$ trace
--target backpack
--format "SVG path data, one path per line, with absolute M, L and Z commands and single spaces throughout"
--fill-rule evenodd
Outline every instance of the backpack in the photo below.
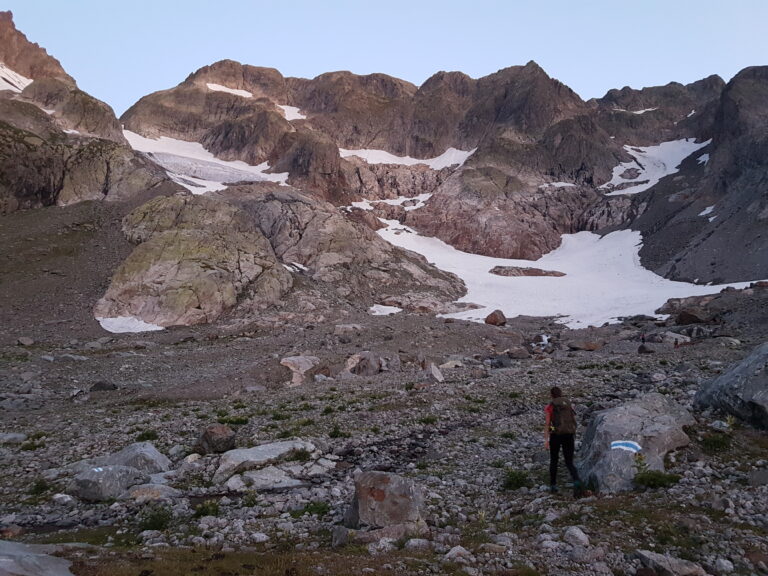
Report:
M 561 397 L 552 400 L 551 404 L 553 408 L 552 413 L 551 427 L 553 434 L 575 434 L 577 426 L 575 415 L 572 405 L 567 399 Z

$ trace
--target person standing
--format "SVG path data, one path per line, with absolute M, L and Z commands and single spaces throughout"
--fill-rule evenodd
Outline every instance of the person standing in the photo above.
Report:
M 574 483 L 574 494 L 578 496 L 581 491 L 581 482 L 573 462 L 575 447 L 575 434 L 577 425 L 575 412 L 569 400 L 563 397 L 561 388 L 555 386 L 550 389 L 551 401 L 545 408 L 545 446 L 550 452 L 550 490 L 553 494 L 558 491 L 557 484 L 557 473 L 559 458 L 559 453 L 562 447 L 565 463 Z

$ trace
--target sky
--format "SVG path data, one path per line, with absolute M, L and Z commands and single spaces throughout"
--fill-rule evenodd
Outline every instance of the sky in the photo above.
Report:
M 504 68 L 534 60 L 551 76 L 567 84 L 585 99 L 603 96 L 610 88 L 654 86 L 674 81 L 688 83 L 715 73 L 728 80 L 745 66 L 768 64 L 768 37 L 762 28 L 768 20 L 767 0 L 645 0 L 639 3 L 598 0 L 439 0 L 389 0 L 382 2 L 339 0 L 217 0 L 6 0 L 1 8 L 13 10 L 16 27 L 58 59 L 83 90 L 110 104 L 119 115 L 145 94 L 175 86 L 199 67 L 227 58 L 254 65 L 278 68 L 284 75 L 311 78 L 328 71 L 347 70 L 360 74 L 382 72 L 420 85 L 435 72 L 457 70 L 477 78 Z

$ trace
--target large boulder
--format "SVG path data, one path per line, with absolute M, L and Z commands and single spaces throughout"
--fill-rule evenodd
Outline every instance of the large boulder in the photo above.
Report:
M 645 462 L 650 470 L 664 470 L 664 457 L 670 451 L 688 444 L 690 440 L 682 428 L 687 425 L 692 425 L 696 422 L 686 409 L 665 396 L 657 393 L 650 393 L 614 408 L 601 411 L 595 415 L 584 436 L 579 460 L 582 479 L 602 492 L 618 492 L 632 489 L 634 476 L 637 472 L 635 454 L 626 444 L 611 447 L 613 442 L 633 442 L 639 445 Z
M 81 499 L 91 501 L 104 501 L 118 498 L 131 486 L 148 482 L 150 476 L 132 467 L 117 465 L 107 465 L 103 466 L 95 466 L 76 475 L 69 484 L 66 492 Z
M 73 576 L 69 569 L 71 562 L 62 558 L 49 555 L 55 551 L 55 547 L 48 545 L 30 545 L 17 542 L 5 541 L 0 541 L 0 575 L 5 576 Z
M 355 480 L 355 493 L 353 502 L 345 517 L 345 524 L 352 529 L 364 526 L 371 528 L 383 528 L 401 525 L 411 526 L 416 529 L 424 525 L 422 510 L 424 505 L 422 489 L 411 480 L 391 473 L 376 471 L 360 473 Z
M 106 318 L 129 316 L 160 326 L 189 325 L 214 321 L 237 305 L 255 308 L 275 303 L 293 285 L 290 275 L 277 260 L 271 246 L 259 229 L 241 210 L 218 198 L 186 195 L 157 198 L 135 210 L 124 219 L 123 228 L 130 240 L 140 243 L 116 272 L 106 293 L 96 304 L 95 316 Z
M 301 355 L 302 356 L 292 356 L 281 359 L 280 364 L 288 368 L 291 372 L 291 381 L 286 385 L 293 387 L 303 385 L 313 374 L 314 369 L 319 366 L 321 361 L 318 357 Z
M 699 565 L 689 561 L 676 558 L 666 554 L 662 554 L 645 550 L 637 550 L 636 555 L 643 565 L 651 570 L 659 576 L 707 576 L 707 572 Z
M 171 466 L 171 462 L 167 457 L 157 450 L 155 446 L 149 442 L 139 442 L 130 445 L 120 451 L 97 460 L 100 465 L 109 466 L 120 466 L 131 467 L 147 474 L 153 474 L 168 471 Z
M 311 453 L 315 451 L 315 446 L 311 443 L 299 440 L 289 440 L 256 446 L 252 448 L 235 449 L 224 453 L 220 459 L 219 466 L 213 477 L 213 483 L 220 483 L 225 481 L 231 476 L 237 473 L 261 467 L 287 458 L 299 451 L 306 451 Z
M 695 399 L 695 405 L 700 408 L 710 407 L 722 410 L 763 429 L 768 429 L 768 341 L 753 349 L 749 356 L 718 377 L 704 384 L 697 393 Z

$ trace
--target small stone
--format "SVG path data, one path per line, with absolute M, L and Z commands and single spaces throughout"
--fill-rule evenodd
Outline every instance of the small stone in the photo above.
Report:
M 574 546 L 580 546 L 587 547 L 591 544 L 588 537 L 578 526 L 572 526 L 567 528 L 562 539 L 566 542 Z
M 507 320 L 502 310 L 497 309 L 492 312 L 485 318 L 484 323 L 495 326 L 503 326 L 507 324 Z
M 715 563 L 715 567 L 717 572 L 721 574 L 729 574 L 733 572 L 735 568 L 734 569 L 734 564 L 730 561 L 724 558 L 718 558 Z
M 205 428 L 201 434 L 194 448 L 195 451 L 201 454 L 223 453 L 235 448 L 236 433 L 230 427 L 223 424 L 214 424 Z
M 251 533 L 250 538 L 251 542 L 257 544 L 268 542 L 271 538 L 269 536 L 261 532 Z
M 23 346 L 25 347 L 34 345 L 35 342 L 32 338 L 28 337 L 19 337 L 17 340 L 17 345 L 19 346 Z

